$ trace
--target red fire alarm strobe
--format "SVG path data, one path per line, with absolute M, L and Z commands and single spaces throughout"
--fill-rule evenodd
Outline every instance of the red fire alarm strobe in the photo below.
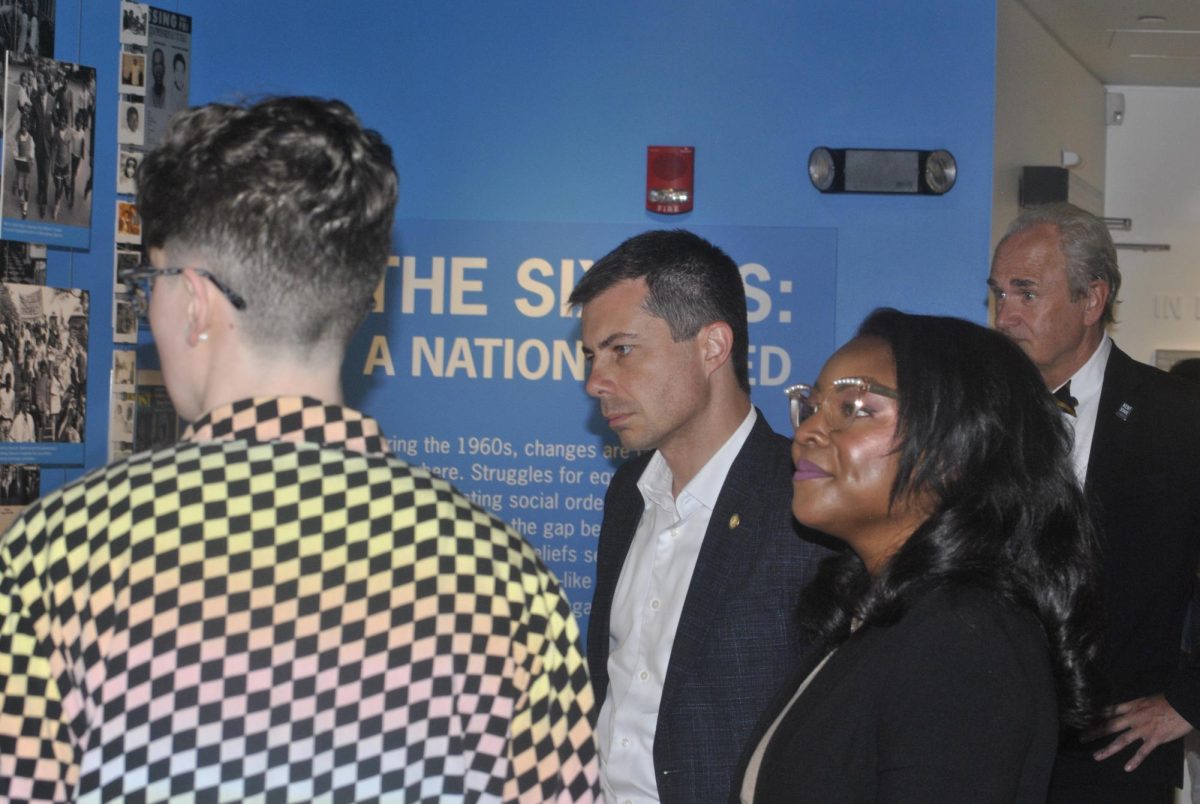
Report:
M 689 212 L 693 209 L 694 195 L 694 146 L 647 146 L 646 210 L 662 214 L 676 214 Z

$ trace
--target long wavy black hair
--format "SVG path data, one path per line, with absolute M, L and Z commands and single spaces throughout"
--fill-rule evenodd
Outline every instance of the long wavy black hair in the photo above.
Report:
M 908 495 L 931 493 L 937 502 L 931 515 L 873 578 L 852 550 L 828 559 L 801 597 L 801 617 L 807 626 L 835 645 L 848 637 L 855 617 L 865 625 L 885 626 L 897 621 L 920 594 L 935 586 L 967 585 L 989 589 L 1002 599 L 1033 612 L 1041 622 L 1049 644 L 1062 728 L 1074 731 L 1095 723 L 1099 642 L 1099 557 L 1095 533 L 1070 460 L 1070 431 L 1037 370 L 1020 349 L 1001 334 L 961 319 L 907 314 L 893 309 L 878 309 L 863 322 L 857 336 L 881 339 L 895 359 L 899 401 L 896 441 L 898 472 L 891 494 L 892 504 Z

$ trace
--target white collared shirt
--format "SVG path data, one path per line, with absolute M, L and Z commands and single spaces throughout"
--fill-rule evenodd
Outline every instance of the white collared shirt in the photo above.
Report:
M 709 521 L 729 470 L 755 423 L 757 414 L 753 407 L 740 425 L 676 498 L 672 498 L 673 474 L 659 451 L 653 455 L 637 484 L 644 501 L 644 510 L 618 579 L 611 610 L 608 668 L 609 684 L 597 726 L 604 799 L 611 804 L 658 802 L 658 793 L 654 769 L 653 748 L 660 701 L 677 627 Z
M 1073 430 L 1072 460 L 1077 478 L 1082 487 L 1085 481 L 1098 411 L 1105 370 L 1112 347 L 1112 342 L 1106 332 L 1100 344 L 1091 356 L 1069 380 L 1071 385 L 1070 393 L 1076 400 L 1076 417 L 1063 414 Z

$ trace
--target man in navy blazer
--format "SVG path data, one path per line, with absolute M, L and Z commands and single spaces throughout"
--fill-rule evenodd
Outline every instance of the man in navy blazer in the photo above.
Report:
M 1200 670 L 1180 668 L 1180 643 L 1200 548 L 1200 404 L 1179 379 L 1136 361 L 1115 347 L 1104 328 L 1111 322 L 1121 279 L 1112 240 L 1103 221 L 1067 203 L 1026 210 L 1014 223 L 996 249 L 988 282 L 995 300 L 995 327 L 1015 340 L 1035 362 L 1075 431 L 1074 466 L 1089 498 L 1103 544 L 1106 622 L 1104 669 L 1108 684 L 1106 721 L 1100 728 L 1060 750 L 1051 787 L 1050 802 L 1170 802 L 1182 778 L 1182 739 L 1200 720 Z
M 608 801 L 724 802 L 746 739 L 778 688 L 792 672 L 807 645 L 794 617 L 799 591 L 828 551 L 795 523 L 790 512 L 792 465 L 789 439 L 774 433 L 749 400 L 747 315 L 744 288 L 738 267 L 723 251 L 690 232 L 651 231 L 628 240 L 589 269 L 569 299 L 582 309 L 582 342 L 590 367 L 587 389 L 625 448 L 644 452 L 619 468 L 608 489 L 599 541 L 596 584 L 588 637 L 588 661 L 601 710 L 598 724 L 603 790 Z

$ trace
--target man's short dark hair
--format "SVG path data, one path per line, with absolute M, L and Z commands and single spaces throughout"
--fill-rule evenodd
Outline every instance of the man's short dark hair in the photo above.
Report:
M 350 108 L 341 101 L 299 97 L 279 97 L 244 106 L 213 104 L 176 114 L 160 146 L 144 156 L 138 175 L 138 203 L 146 248 L 160 247 L 174 255 L 196 254 L 206 260 L 210 269 L 246 300 L 245 327 L 259 344 L 304 348 L 324 344 L 344 346 L 363 319 L 390 253 L 398 183 L 390 148 L 376 131 L 364 129 Z
M 721 249 L 694 233 L 680 229 L 649 231 L 628 239 L 588 269 L 569 297 L 571 306 L 583 306 L 615 285 L 626 280 L 645 279 L 648 289 L 645 305 L 647 311 L 666 322 L 676 342 L 692 338 L 706 325 L 719 321 L 727 323 L 734 333 L 731 361 L 739 386 L 749 394 L 748 361 L 748 331 L 745 289 L 737 264 Z
M 186 59 L 182 53 L 176 52 L 173 58 L 173 68 L 179 64 L 183 64 L 186 69 Z

